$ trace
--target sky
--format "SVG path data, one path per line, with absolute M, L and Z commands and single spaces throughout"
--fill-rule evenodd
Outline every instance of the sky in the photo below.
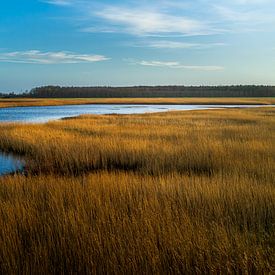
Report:
M 0 92 L 21 92 L 37 86 L 50 85 L 75 86 L 121 86 L 144 85 L 220 85 L 253 84 L 275 85 L 275 0 L 119 0 L 0 0 Z

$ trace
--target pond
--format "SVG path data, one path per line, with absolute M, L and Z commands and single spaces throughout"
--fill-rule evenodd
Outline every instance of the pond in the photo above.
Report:
M 15 156 L 11 154 L 7 154 L 0 152 L 0 176 L 3 175 L 20 171 L 22 171 L 24 167 L 24 163 L 20 158 Z
M 59 119 L 67 117 L 71 117 L 78 116 L 82 114 L 137 114 L 157 112 L 162 112 L 176 110 L 198 110 L 218 108 L 232 108 L 237 107 L 241 108 L 252 107 L 260 107 L 255 105 L 251 106 L 252 105 L 120 105 L 102 104 L 92 105 L 88 104 L 86 105 L 76 105 L 56 106 L 22 107 L 4 108 L 0 109 L 0 122 L 32 122 L 36 123 Z

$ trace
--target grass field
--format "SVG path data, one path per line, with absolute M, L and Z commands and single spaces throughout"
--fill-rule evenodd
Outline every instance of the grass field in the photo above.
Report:
M 275 126 L 275 108 L 263 108 L 174 112 L 138 115 L 92 115 L 41 124 L 0 124 L 0 150 L 12 152 L 24 156 L 28 162 L 26 175 L 0 177 L 0 274 L 31 273 L 56 273 L 163 274 L 179 273 L 194 274 L 271 273 L 275 272 Z
M 251 105 L 255 104 L 264 105 L 275 104 L 275 98 L 98 98 L 90 99 L 86 98 L 68 99 L 42 99 L 26 98 L 6 99 L 0 98 L 0 108 L 8 107 L 31 106 L 53 106 L 66 105 L 89 104 L 203 104 L 215 104 L 213 105 L 221 104 L 225 104 L 232 105 L 236 104 L 245 105 Z

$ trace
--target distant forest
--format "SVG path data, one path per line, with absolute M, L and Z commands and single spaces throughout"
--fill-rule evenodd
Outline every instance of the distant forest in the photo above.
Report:
M 0 94 L 0 97 L 15 97 L 38 98 L 132 98 L 161 97 L 165 98 L 174 97 L 275 97 L 275 86 L 266 86 L 240 85 L 238 86 L 146 86 L 124 87 L 69 87 L 51 86 L 37 87 L 28 92 L 17 95 L 13 93 L 7 94 Z

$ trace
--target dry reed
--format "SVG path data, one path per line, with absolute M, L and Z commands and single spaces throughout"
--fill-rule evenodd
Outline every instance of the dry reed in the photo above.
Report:
M 23 155 L 29 160 L 27 176 L 17 175 L 0 178 L 0 273 L 7 274 L 24 273 L 42 273 L 119 274 L 139 273 L 146 274 L 195 274 L 270 273 L 275 272 L 275 241 L 274 130 L 275 110 L 271 108 L 238 110 L 216 110 L 135 115 L 82 116 L 78 118 L 35 125 L 9 124 L 0 124 L 0 149 Z
M 206 105 L 210 104 L 217 105 L 227 105 L 266 105 L 275 104 L 275 98 L 83 98 L 51 99 L 47 98 L 43 99 L 35 98 L 12 98 L 8 99 L 0 98 L 0 108 L 10 107 L 29 106 L 54 106 L 67 105 L 90 104 L 173 104 L 197 104 Z

